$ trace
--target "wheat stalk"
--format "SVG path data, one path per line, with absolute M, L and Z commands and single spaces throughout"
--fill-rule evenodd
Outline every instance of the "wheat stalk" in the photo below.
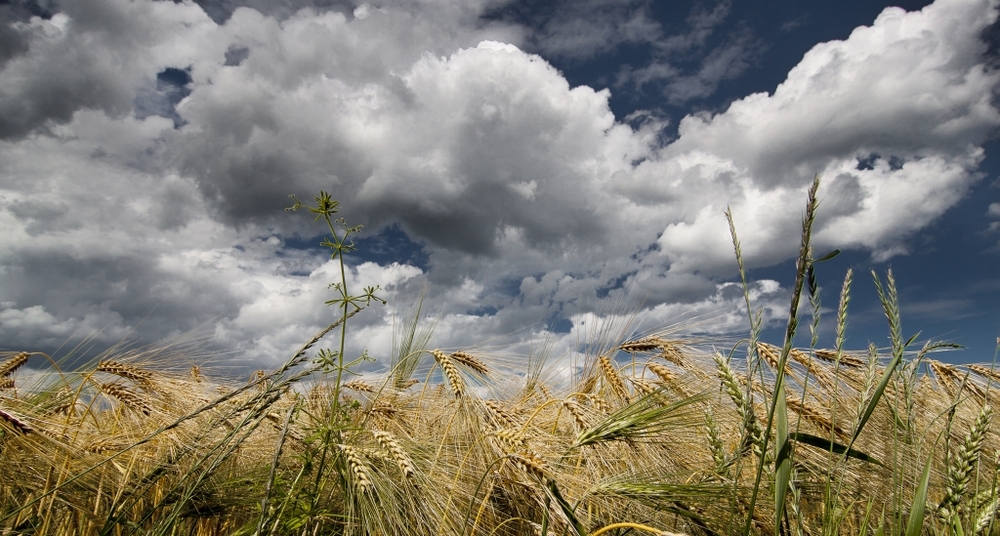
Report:
M 514 418 L 497 400 L 487 399 L 483 400 L 484 404 L 489 410 L 491 416 L 498 421 L 507 426 L 516 426 L 517 422 Z
M 663 365 L 651 361 L 646 363 L 646 368 L 652 372 L 662 381 L 666 383 L 673 383 L 677 378 L 677 374 L 672 371 L 667 367 Z
M 466 366 L 472 369 L 478 373 L 485 376 L 489 373 L 488 367 L 480 360 L 474 356 L 464 351 L 459 351 L 452 353 L 450 357 L 457 362 Z
M 133 392 L 123 385 L 115 383 L 102 383 L 99 387 L 102 392 L 116 399 L 126 406 L 139 411 L 145 415 L 150 415 L 152 411 L 151 407 L 144 401 L 142 397 Z
M 373 435 L 382 448 L 388 452 L 406 478 L 413 483 L 416 477 L 414 465 L 411 459 L 402 448 L 397 440 L 392 434 L 382 431 L 372 431 Z
M 112 374 L 131 381 L 139 385 L 146 386 L 150 385 L 154 376 L 150 371 L 144 370 L 136 366 L 129 364 L 111 360 L 106 360 L 99 363 L 96 370 Z
M 613 365 L 610 359 L 606 356 L 600 356 L 598 362 L 603 375 L 616 396 L 626 403 L 630 403 L 630 398 L 621 377 Z
M 363 455 L 354 447 L 342 443 L 339 447 L 346 457 L 353 478 L 353 482 L 356 488 L 361 491 L 371 491 L 374 487 L 363 459 Z
M 562 400 L 563 405 L 572 416 L 578 428 L 578 432 L 587 429 L 588 427 L 582 408 L 574 401 L 569 399 Z
M 527 444 L 527 436 L 518 429 L 516 428 L 508 428 L 495 431 L 493 434 L 500 442 L 509 448 L 505 450 L 513 450 L 525 448 Z
M 938 507 L 938 516 L 941 521 L 946 523 L 955 512 L 965 494 L 973 470 L 978 462 L 983 442 L 989 427 L 992 414 L 991 406 L 984 405 L 978 415 L 956 456 L 952 460 L 948 469 L 948 480 L 945 491 L 945 495 Z
M 840 364 L 850 368 L 864 368 L 866 365 L 865 361 L 849 356 L 840 351 Z M 816 357 L 826 362 L 833 363 L 837 362 L 838 353 L 836 350 L 824 349 L 815 349 L 814 353 Z
M 0 378 L 8 377 L 14 372 L 26 364 L 32 354 L 27 352 L 20 352 L 0 364 Z
M 431 352 L 437 362 L 441 367 L 455 396 L 460 398 L 464 393 L 464 385 L 458 370 L 451 358 L 440 350 L 436 349 Z
M 714 356 L 718 376 L 726 392 L 734 404 L 743 426 L 743 431 L 740 442 L 740 450 L 744 451 L 751 446 L 758 455 L 762 455 L 761 448 L 763 437 L 763 432 L 758 421 L 752 404 L 742 389 L 739 381 L 730 367 L 728 362 L 717 351 Z
M 525 450 L 520 452 L 510 454 L 509 456 L 516 466 L 523 471 L 540 479 L 546 482 L 549 469 L 546 461 L 533 451 Z
M 356 391 L 361 392 L 372 394 L 376 393 L 377 391 L 375 387 L 363 381 L 359 380 L 353 380 L 343 384 L 344 388 Z
M 1000 372 L 984 366 L 974 364 L 970 364 L 965 367 L 982 377 L 995 382 L 1000 382 Z

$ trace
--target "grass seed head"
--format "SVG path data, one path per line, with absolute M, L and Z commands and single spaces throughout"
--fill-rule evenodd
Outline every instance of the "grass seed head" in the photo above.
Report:
M 414 465 L 411 459 L 402 448 L 395 436 L 387 432 L 381 431 L 373 431 L 372 433 L 382 448 L 388 452 L 400 470 L 409 481 L 413 482 L 416 477 L 416 473 Z
M 124 405 L 140 412 L 147 416 L 151 414 L 152 410 L 142 397 L 129 389 L 123 385 L 116 383 L 104 383 L 100 385 L 100 390 L 109 396 L 115 398 Z
M 841 352 L 839 361 L 843 366 L 851 368 L 864 368 L 866 365 L 865 361 Z M 836 363 L 838 354 L 837 350 L 826 349 L 816 349 L 814 353 L 817 358 L 830 363 Z
M 614 394 L 623 401 L 628 404 L 631 400 L 620 375 L 612 363 L 610 358 L 606 356 L 600 356 L 598 362 L 603 375 Z
M 349 445 L 342 444 L 339 447 L 346 457 L 347 463 L 353 478 L 353 485 L 360 491 L 371 491 L 374 487 L 364 462 L 363 456 L 356 448 Z
M 100 361 L 97 367 L 97 371 L 109 373 L 131 381 L 139 385 L 146 386 L 150 384 L 153 378 L 152 372 L 140 368 L 134 365 L 111 360 Z
M 660 380 L 666 383 L 671 383 L 677 379 L 677 374 L 672 371 L 667 367 L 663 365 L 651 361 L 646 364 L 647 369 L 654 373 Z
M 489 372 L 489 370 L 485 363 L 469 353 L 462 351 L 451 353 L 451 358 L 455 361 L 466 366 L 480 374 L 486 376 Z
M 344 388 L 356 391 L 361 392 L 372 394 L 376 393 L 376 389 L 371 385 L 363 381 L 359 380 L 353 380 L 343 384 Z
M 464 385 L 459 372 L 452 359 L 446 354 L 440 350 L 436 349 L 431 352 L 437 362 L 441 367 L 448 382 L 455 396 L 460 398 L 464 393 Z
M 25 352 L 19 352 L 12 357 L 6 360 L 2 363 L 0 363 L 0 378 L 7 377 L 26 364 L 32 354 Z
M 510 458 L 519 469 L 544 481 L 547 480 L 547 475 L 549 472 L 549 467 L 545 460 L 535 453 L 529 450 L 525 450 L 518 453 L 510 454 Z

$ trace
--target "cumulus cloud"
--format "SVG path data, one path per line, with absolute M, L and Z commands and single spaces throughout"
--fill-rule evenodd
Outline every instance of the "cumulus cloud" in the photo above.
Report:
M 259 10 L 223 3 L 184 3 L 89 0 L 74 3 L 53 16 L 11 23 L 6 31 L 21 41 L 0 69 L 0 223 L 9 231 L 0 245 L 0 336 L 10 345 L 29 347 L 103 324 L 108 342 L 132 332 L 150 340 L 202 327 L 248 364 L 273 365 L 332 320 L 327 285 L 339 276 L 326 254 L 300 245 L 321 231 L 306 216 L 285 214 L 289 192 L 306 199 L 321 189 L 333 191 L 350 223 L 401 230 L 426 252 L 426 264 L 354 262 L 347 275 L 353 288 L 377 283 L 394 303 L 414 303 L 423 292 L 438 321 L 436 344 L 459 347 L 511 333 L 551 335 L 567 347 L 586 319 L 618 302 L 620 289 L 629 289 L 642 325 L 709 316 L 701 331 L 726 332 L 746 324 L 741 291 L 731 283 L 735 264 L 723 210 L 731 205 L 749 266 L 773 265 L 794 256 L 805 191 L 815 172 L 824 176 L 816 245 L 867 250 L 878 259 L 906 252 L 907 238 L 953 206 L 977 179 L 983 140 L 1000 122 L 993 100 L 999 74 L 986 66 L 986 46 L 977 35 L 997 18 L 994 1 L 942 0 L 917 13 L 891 8 L 844 40 L 816 45 L 773 93 L 746 96 L 719 113 L 685 116 L 673 141 L 662 145 L 661 122 L 632 126 L 612 114 L 607 89 L 571 85 L 547 60 L 529 30 L 491 14 L 488 3 L 429 2 L 404 8 L 369 4 L 298 10 L 294 1 Z M 350 348 L 386 355 L 393 328 L 392 308 L 358 315 Z M 727 13 L 727 3 L 691 16 L 689 34 L 658 45 L 676 54 L 700 48 Z M 716 61 L 675 94 L 704 94 L 749 56 L 718 49 Z M 635 30 L 637 40 L 659 35 L 640 10 L 592 2 Z M 756 281 L 751 287 L 758 304 L 777 317 L 787 292 L 774 281 Z M 554 22 L 545 41 L 555 56 L 570 48 Z

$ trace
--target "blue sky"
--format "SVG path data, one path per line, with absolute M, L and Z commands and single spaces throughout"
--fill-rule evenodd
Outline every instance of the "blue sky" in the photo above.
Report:
M 83 0 L 70 2 L 14 1 L 0 5 L 0 348 L 50 351 L 85 336 L 99 349 L 126 338 L 144 344 L 196 331 L 210 337 L 209 349 L 249 367 L 277 364 L 333 316 L 322 305 L 337 272 L 315 245 L 321 231 L 305 215 L 285 213 L 291 193 L 307 199 L 323 188 L 342 201 L 345 218 L 367 226 L 351 265 L 351 285 L 380 284 L 390 304 L 357 317 L 350 346 L 388 361 L 395 315 L 407 315 L 422 294 L 436 325 L 434 345 L 452 348 L 544 340 L 569 353 L 603 315 L 626 308 L 639 332 L 678 324 L 726 349 L 748 329 L 723 210 L 732 207 L 748 265 L 752 297 L 769 319 L 764 338 L 780 344 L 806 190 L 815 173 L 822 177 L 816 252 L 839 248 L 844 254 L 818 267 L 825 309 L 821 344 L 829 344 L 839 287 L 848 267 L 855 270 L 847 346 L 885 345 L 887 332 L 869 274 L 893 268 L 899 287 L 905 333 L 967 345 L 944 360 L 990 361 L 1000 330 L 1000 195 L 997 1 L 984 0 L 921 2 L 714 2 L 443 0 L 392 2 L 223 0 L 195 2 Z

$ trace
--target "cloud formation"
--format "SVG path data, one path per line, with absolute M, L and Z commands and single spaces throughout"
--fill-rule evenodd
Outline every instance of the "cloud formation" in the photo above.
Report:
M 438 344 L 458 346 L 521 330 L 571 329 L 615 301 L 615 289 L 628 288 L 643 303 L 642 322 L 666 322 L 683 315 L 716 315 L 710 330 L 725 331 L 741 324 L 742 294 L 725 281 L 735 273 L 724 209 L 731 205 L 750 266 L 770 266 L 794 256 L 805 189 L 816 172 L 824 177 L 817 246 L 863 249 L 879 259 L 907 252 L 907 238 L 953 206 L 977 179 L 983 141 L 1000 123 L 994 104 L 999 73 L 989 67 L 980 33 L 996 22 L 996 1 L 941 0 L 917 13 L 891 8 L 845 39 L 816 45 L 773 93 L 748 95 L 719 113 L 687 115 L 668 144 L 660 143 L 666 124 L 650 121 L 635 127 L 612 114 L 607 89 L 573 86 L 543 56 L 524 52 L 529 46 L 556 55 L 590 49 L 561 39 L 577 32 L 568 18 L 537 29 L 493 17 L 486 2 L 431 2 L 405 8 L 367 5 L 298 10 L 294 1 L 261 10 L 223 4 L 85 0 L 66 4 L 51 19 L 33 18 L 5 24 L 0 42 L 11 42 L 0 70 L 0 223 L 9 231 L 0 245 L 0 337 L 14 347 L 54 344 L 76 332 L 105 328 L 101 340 L 115 341 L 132 331 L 149 340 L 203 327 L 247 363 L 274 363 L 330 321 L 332 313 L 320 306 L 336 273 L 321 253 L 293 246 L 319 232 L 306 217 L 285 214 L 289 192 L 307 198 L 322 188 L 335 193 L 351 223 L 363 223 L 374 232 L 395 224 L 427 252 L 427 266 L 363 263 L 350 267 L 351 285 L 381 284 L 392 301 L 411 304 L 425 288 L 429 308 L 440 316 Z M 686 35 L 668 37 L 638 9 L 618 9 L 596 2 L 588 5 L 635 31 L 614 39 L 657 40 L 664 52 L 703 46 L 727 5 L 693 15 Z M 703 73 L 672 89 L 677 98 L 711 91 L 713 82 L 739 74 L 748 56 L 723 44 Z M 359 320 L 355 345 L 386 353 L 392 330 L 391 308 Z M 753 289 L 761 304 L 772 309 L 785 292 L 772 281 L 757 281 Z M 594 32 L 593 50 L 615 45 Z M 737 34 L 730 45 L 751 49 Z

